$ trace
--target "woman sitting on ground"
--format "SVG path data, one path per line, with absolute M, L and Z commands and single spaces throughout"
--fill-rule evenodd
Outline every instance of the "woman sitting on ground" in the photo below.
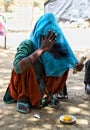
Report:
M 36 23 L 34 28 L 30 36 L 30 39 L 26 40 L 25 40 L 21 43 L 17 49 L 17 51 L 13 64 L 13 68 L 9 85 L 3 99 L 7 103 L 17 102 L 17 111 L 24 113 L 29 113 L 31 109 L 31 107 L 34 107 L 41 108 L 47 105 L 54 107 L 58 107 L 59 103 L 57 99 L 53 98 L 54 94 L 59 92 L 66 86 L 66 82 L 68 75 L 69 69 L 75 67 L 79 70 L 77 71 L 81 71 L 84 65 L 79 65 L 77 60 L 72 51 L 59 26 L 57 21 L 52 13 L 47 13 L 49 14 L 45 14 L 39 18 L 39 19 Z

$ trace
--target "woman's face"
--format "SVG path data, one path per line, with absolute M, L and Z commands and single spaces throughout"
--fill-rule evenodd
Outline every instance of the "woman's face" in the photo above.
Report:
M 61 47 L 60 43 L 55 43 L 53 47 L 49 50 L 49 52 L 54 58 L 58 59 L 62 57 L 66 56 L 65 49 Z
M 55 43 L 52 48 L 48 51 L 56 59 L 58 59 L 62 57 L 65 57 L 66 56 L 66 53 L 65 53 L 65 48 L 62 48 L 62 47 L 60 43 L 58 43 L 55 41 Z M 40 37 L 41 40 L 42 38 L 44 39 L 46 37 L 42 35 Z M 55 33 L 55 32 L 54 32 Z M 56 35 L 56 34 L 55 35 Z

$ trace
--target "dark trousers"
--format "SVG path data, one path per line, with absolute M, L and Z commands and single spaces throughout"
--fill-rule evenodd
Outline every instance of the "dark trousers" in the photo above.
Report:
M 86 84 L 90 84 L 90 58 L 85 64 L 85 69 L 84 82 Z

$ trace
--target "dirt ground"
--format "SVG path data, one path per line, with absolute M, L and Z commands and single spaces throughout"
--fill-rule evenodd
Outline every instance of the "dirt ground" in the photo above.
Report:
M 12 65 L 15 52 L 15 50 L 11 49 L 7 49 L 5 50 L 1 48 L 0 49 L 0 130 L 43 130 L 86 130 L 90 130 L 90 95 L 87 95 L 85 92 L 83 80 L 84 78 L 84 68 L 83 71 L 76 73 L 78 74 L 73 74 L 73 72 L 74 71 L 70 70 L 67 82 L 68 90 L 68 99 L 60 99 L 60 106 L 58 109 L 54 109 L 49 107 L 42 108 L 41 110 L 39 109 L 32 109 L 30 114 L 22 114 L 16 111 L 16 104 L 5 104 L 2 99 L 4 95 L 6 89 L 8 85 L 11 73 Z M 64 124 L 60 122 L 59 117 L 64 114 L 71 114 L 76 117 L 76 122 L 72 124 Z M 75 53 L 78 59 L 79 59 L 82 54 L 86 55 L 88 60 L 89 57 L 90 59 L 90 49 L 86 49 L 86 50 L 79 51 L 75 51 Z M 40 119 L 34 118 L 34 114 L 38 114 L 40 115 Z

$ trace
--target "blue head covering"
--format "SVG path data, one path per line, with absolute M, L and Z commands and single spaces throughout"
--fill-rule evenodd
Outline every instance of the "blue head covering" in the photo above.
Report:
M 40 37 L 41 35 L 46 36 L 46 35 L 48 31 L 48 30 L 55 31 L 57 35 L 56 39 L 56 43 L 54 44 L 59 45 L 60 45 L 60 49 L 66 54 L 64 55 L 63 55 L 59 58 L 55 58 L 49 51 L 42 54 L 43 55 L 39 58 L 40 62 L 42 62 L 44 66 L 46 75 L 49 76 L 56 76 L 58 77 L 65 73 L 69 68 L 74 68 L 75 66 L 78 62 L 71 49 L 63 33 L 60 28 L 60 27 L 53 14 L 52 13 L 49 13 L 45 14 L 39 18 L 39 19 L 36 23 L 34 28 L 30 36 L 30 40 L 33 42 L 34 48 L 35 50 L 39 48 L 40 48 Z M 58 48 L 53 52 L 53 53 L 57 52 Z

